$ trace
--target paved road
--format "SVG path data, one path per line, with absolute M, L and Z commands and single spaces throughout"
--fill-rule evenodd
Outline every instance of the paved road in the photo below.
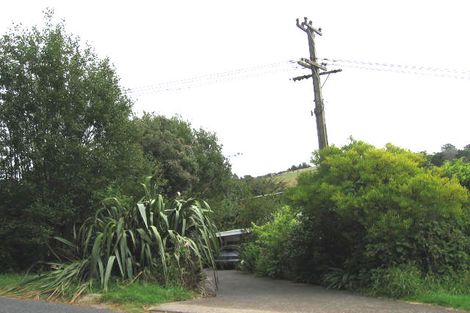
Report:
M 59 304 L 40 302 L 41 301 L 25 300 L 10 299 L 8 298 L 0 297 L 0 313 L 113 313 L 112 311 L 101 309 L 87 308 L 74 305 Z
M 284 313 L 397 313 L 428 313 L 459 312 L 441 307 L 422 304 L 413 304 L 399 301 L 361 296 L 347 292 L 331 290 L 316 286 L 280 280 L 273 280 L 265 278 L 259 278 L 235 271 L 219 271 L 219 289 L 217 297 L 199 299 L 162 305 L 151 309 L 156 312 L 201 313 Z

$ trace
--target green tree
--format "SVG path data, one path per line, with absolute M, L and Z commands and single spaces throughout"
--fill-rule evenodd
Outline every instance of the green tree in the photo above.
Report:
M 157 116 L 146 113 L 143 117 L 134 119 L 134 123 L 139 131 L 140 143 L 148 159 L 157 167 L 162 190 L 165 194 L 173 196 L 179 192 L 202 196 L 209 200 L 219 196 L 227 191 L 228 182 L 232 176 L 231 167 L 227 159 L 222 155 L 222 147 L 215 134 L 202 129 L 198 130 L 193 129 L 189 123 L 177 117 L 168 118 L 163 116 Z
M 441 166 L 447 161 L 451 161 L 459 159 L 463 159 L 466 162 L 470 162 L 470 145 L 466 145 L 463 149 L 458 149 L 453 145 L 448 143 L 442 146 L 440 152 L 435 153 L 428 156 L 429 161 L 433 164 L 437 166 Z
M 131 102 L 122 92 L 114 69 L 108 59 L 99 59 L 90 46 L 82 46 L 79 39 L 67 33 L 63 23 L 53 24 L 51 12 L 46 12 L 45 26 L 28 29 L 16 25 L 0 39 L 0 206 L 2 247 L 0 257 L 0 268 L 29 266 L 32 261 L 45 256 L 47 238 L 52 234 L 67 234 L 74 222 L 80 222 L 90 215 L 96 192 L 102 190 L 112 183 L 124 188 L 141 177 L 145 167 L 142 153 L 130 126 Z
M 465 187 L 470 191 L 470 163 L 466 162 L 463 157 L 457 160 L 449 161 L 445 162 L 442 167 L 446 175 L 450 177 L 454 177 Z
M 253 223 L 261 225 L 269 221 L 273 213 L 284 205 L 284 201 L 283 192 L 286 188 L 284 184 L 269 177 L 252 177 L 248 175 L 242 178 L 234 177 L 229 181 L 228 187 L 228 191 L 221 195 L 221 197 L 214 199 L 212 206 L 215 212 L 215 219 L 217 224 L 220 229 L 225 230 L 237 228 L 245 228 L 250 227 Z

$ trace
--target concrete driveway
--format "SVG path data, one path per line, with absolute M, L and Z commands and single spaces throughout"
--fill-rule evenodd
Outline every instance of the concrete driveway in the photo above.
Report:
M 316 286 L 258 277 L 236 271 L 219 271 L 219 289 L 216 297 L 206 298 L 161 305 L 150 309 L 155 312 L 204 313 L 282 313 L 286 312 L 295 313 L 398 313 L 423 313 L 460 312 L 455 310 L 423 304 L 415 304 L 386 299 L 380 299 L 362 296 L 343 291 L 329 290 Z

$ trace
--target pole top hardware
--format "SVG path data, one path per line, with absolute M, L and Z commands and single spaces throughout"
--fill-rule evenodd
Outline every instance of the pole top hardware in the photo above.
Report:
M 297 27 L 298 27 L 305 32 L 313 33 L 313 32 L 321 36 L 322 36 L 322 29 L 320 28 L 317 29 L 312 26 L 312 22 L 310 19 L 309 21 L 307 17 L 304 17 L 304 20 L 301 24 L 300 21 L 297 17 L 296 22 Z

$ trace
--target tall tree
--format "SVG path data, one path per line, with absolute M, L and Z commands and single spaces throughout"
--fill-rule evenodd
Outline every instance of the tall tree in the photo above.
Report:
M 53 233 L 66 233 L 73 222 L 78 222 L 92 212 L 93 194 L 112 183 L 130 181 L 140 175 L 143 157 L 130 128 L 131 101 L 122 93 L 114 68 L 107 59 L 100 59 L 88 45 L 82 46 L 79 39 L 67 33 L 63 23 L 53 24 L 51 11 L 45 13 L 45 26 L 28 29 L 16 25 L 0 39 L 0 213 L 1 219 L 0 234 L 3 246 L 0 255 L 0 267 L 6 263 L 15 264 L 10 260 L 21 260 L 20 267 L 44 255 L 46 239 Z
M 470 145 L 466 145 L 463 149 L 457 149 L 453 144 L 447 143 L 441 147 L 441 151 L 435 153 L 428 156 L 429 161 L 433 164 L 437 166 L 441 166 L 447 161 L 452 161 L 458 159 L 463 158 L 465 162 L 470 162 Z
M 168 118 L 163 116 L 158 116 L 146 113 L 143 117 L 133 120 L 139 130 L 140 142 L 145 154 L 157 169 L 160 178 L 162 191 L 171 197 L 177 193 L 189 193 L 211 199 L 223 193 L 228 187 L 227 181 L 232 177 L 231 167 L 227 159 L 222 155 L 222 147 L 215 134 L 201 129 L 193 129 L 189 123 L 177 117 Z

